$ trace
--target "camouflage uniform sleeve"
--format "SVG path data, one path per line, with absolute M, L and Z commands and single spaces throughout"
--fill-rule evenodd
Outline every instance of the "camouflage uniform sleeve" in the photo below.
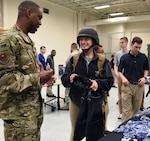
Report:
M 39 78 L 39 73 L 35 73 L 33 74 L 29 74 L 31 83 L 35 85 L 37 85 L 39 83 L 40 83 Z M 38 82 L 38 83 L 37 83 L 37 82 Z
M 18 93 L 23 92 L 23 91 L 31 88 L 32 87 L 33 87 L 39 83 L 39 73 L 27 73 L 25 74 L 19 67 L 18 59 L 17 57 L 17 53 L 20 47 L 17 42 L 15 37 L 11 36 L 12 37 L 8 37 L 8 35 L 1 35 L 0 38 L 0 85 L 1 89 L 14 93 Z
M 37 75 L 34 74 L 33 76 L 32 74 L 28 75 L 23 75 L 22 73 L 18 72 L 12 72 L 10 73 L 5 73 L 0 79 L 0 87 L 4 90 L 14 93 L 20 93 L 31 88 L 35 82 L 37 83 L 36 77 L 33 77 Z

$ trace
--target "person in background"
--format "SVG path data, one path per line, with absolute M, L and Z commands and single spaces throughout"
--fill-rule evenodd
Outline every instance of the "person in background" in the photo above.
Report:
M 40 49 L 40 53 L 38 54 L 38 58 L 42 65 L 44 70 L 46 70 L 46 63 L 44 55 L 46 51 L 46 47 L 45 46 L 41 46 Z
M 46 61 L 46 65 L 52 69 L 53 71 L 53 76 L 55 73 L 55 69 L 54 58 L 56 54 L 56 50 L 52 49 L 54 50 L 51 50 L 51 54 L 49 55 L 48 56 Z M 52 85 L 48 86 L 47 87 L 47 94 L 45 94 L 49 97 L 56 97 L 52 92 Z
M 114 71 L 114 56 L 116 55 L 112 54 L 111 56 L 110 65 L 111 63 L 111 67 Z
M 121 50 L 116 53 L 114 57 L 114 72 L 116 76 L 117 80 L 118 94 L 118 101 L 117 103 L 119 107 L 119 113 L 118 120 L 121 120 L 122 118 L 122 109 L 121 94 L 121 87 L 122 83 L 120 77 L 119 78 L 118 68 L 120 61 L 120 59 L 122 56 L 123 55 L 127 53 L 128 53 L 128 47 L 127 49 L 128 42 L 128 38 L 126 37 L 122 37 L 121 39 L 120 37 L 120 42 L 119 42 Z
M 114 82 L 113 86 L 111 86 L 116 88 L 116 79 L 114 71 L 114 56 L 116 55 L 112 54 L 111 57 L 110 63 L 113 76 L 115 81 Z
M 4 122 L 4 131 L 5 141 L 40 141 L 40 131 L 41 125 L 43 121 L 43 110 L 41 92 L 41 85 L 49 81 L 49 82 L 53 83 L 53 77 L 52 70 L 48 70 L 46 71 L 40 68 L 36 50 L 34 43 L 29 36 L 29 33 L 36 33 L 37 29 L 41 24 L 42 14 L 41 8 L 37 4 L 32 1 L 23 1 L 18 7 L 18 17 L 16 23 L 13 28 L 1 34 L 0 35 L 1 42 L 0 43 L 0 87 L 0 117 Z
M 71 54 L 69 56 L 66 61 L 66 65 L 67 65 L 71 57 L 78 53 L 79 53 L 79 51 L 76 43 L 72 43 L 71 45 L 71 49 L 70 50 Z M 62 110 L 69 110 L 69 96 L 70 88 L 65 88 L 65 101 L 66 105 L 65 106 L 60 108 Z
M 131 118 L 134 114 L 138 112 L 140 109 L 141 104 L 143 95 L 144 85 L 145 84 L 148 73 L 149 68 L 148 59 L 145 54 L 141 53 L 140 50 L 142 46 L 142 39 L 139 37 L 134 37 L 132 40 L 131 44 L 131 48 L 129 52 L 121 57 L 119 66 L 118 67 L 119 75 L 122 81 L 121 91 L 122 107 L 122 122 L 124 122 Z
M 97 53 L 103 54 L 104 56 L 104 51 L 103 46 L 99 44 L 100 45 L 96 45 L 94 48 L 94 49 L 96 52 Z
M 95 45 L 99 45 L 99 38 L 97 32 L 93 28 L 85 27 L 87 28 L 82 28 L 79 32 L 77 38 L 77 42 L 82 50 L 81 54 L 80 54 L 76 65 L 74 69 L 73 60 L 74 56 L 71 58 L 67 65 L 64 73 L 61 78 L 62 82 L 62 83 L 66 88 L 70 88 L 70 94 L 69 92 L 70 100 L 69 107 L 71 123 L 71 132 L 70 141 L 81 140 L 85 137 L 90 141 L 96 141 L 101 137 L 103 136 L 103 129 L 104 127 L 102 110 L 101 105 L 103 97 L 105 91 L 108 91 L 111 87 L 113 83 L 113 77 L 111 71 L 110 65 L 109 64 L 105 59 L 105 57 L 101 55 L 104 61 L 101 68 L 102 70 L 106 70 L 102 72 L 102 75 L 98 70 L 98 65 L 99 57 L 95 51 L 94 52 L 94 47 Z M 87 89 L 85 91 L 85 87 L 80 86 L 80 81 L 78 84 L 76 79 L 78 79 L 79 78 L 83 78 L 87 80 L 89 79 L 88 84 L 91 83 Z M 88 95 L 88 97 L 85 96 Z

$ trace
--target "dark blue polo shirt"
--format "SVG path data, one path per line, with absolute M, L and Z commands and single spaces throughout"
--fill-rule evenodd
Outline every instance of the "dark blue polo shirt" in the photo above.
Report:
M 130 52 L 126 54 L 121 57 L 119 67 L 118 65 L 118 70 L 119 72 L 123 72 L 123 75 L 127 78 L 130 83 L 134 82 L 138 82 L 138 79 L 142 78 L 144 75 L 144 70 L 149 70 L 148 59 L 145 54 L 141 53 L 140 53 L 136 56 L 132 55 Z

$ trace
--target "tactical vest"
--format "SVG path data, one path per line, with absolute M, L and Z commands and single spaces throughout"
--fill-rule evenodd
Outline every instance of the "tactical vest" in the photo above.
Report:
M 96 75 L 96 76 L 100 75 L 102 78 L 103 74 L 103 65 L 105 60 L 105 56 L 101 54 L 97 54 L 99 59 L 98 60 L 97 62 L 98 72 Z M 73 73 L 75 73 L 75 69 L 78 62 L 79 57 L 81 53 L 77 53 L 79 54 L 75 54 L 73 57 L 73 65 L 72 63 L 73 67 Z

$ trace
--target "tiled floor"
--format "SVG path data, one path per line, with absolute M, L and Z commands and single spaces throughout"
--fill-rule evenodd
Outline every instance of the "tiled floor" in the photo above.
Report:
M 44 121 L 41 130 L 41 141 L 69 141 L 70 130 L 70 126 L 69 111 L 60 111 L 56 110 L 53 112 L 51 112 L 51 108 L 47 106 L 46 105 L 44 116 Z M 107 124 L 107 129 L 111 131 L 115 129 L 120 123 L 117 118 L 119 114 L 118 111 L 118 105 L 116 105 L 117 99 L 117 88 L 112 88 L 109 93 L 111 95 L 108 97 L 109 101 L 109 114 Z M 3 123 L 0 119 L 0 141 L 4 141 L 3 130 Z M 148 107 L 150 104 L 150 95 L 146 98 L 145 99 L 145 104 L 144 102 L 145 107 Z M 42 95 L 45 100 L 47 100 L 46 95 L 46 88 L 45 86 L 42 90 Z M 62 86 L 60 86 L 60 92 L 62 97 L 64 97 L 64 87 Z M 57 91 L 57 86 L 53 86 L 53 91 L 56 95 Z M 145 85 L 145 94 L 147 91 L 148 87 L 149 86 Z M 64 103 L 63 100 L 60 101 L 61 107 Z M 53 104 L 56 105 L 56 102 Z M 82 140 L 85 141 L 85 139 Z

